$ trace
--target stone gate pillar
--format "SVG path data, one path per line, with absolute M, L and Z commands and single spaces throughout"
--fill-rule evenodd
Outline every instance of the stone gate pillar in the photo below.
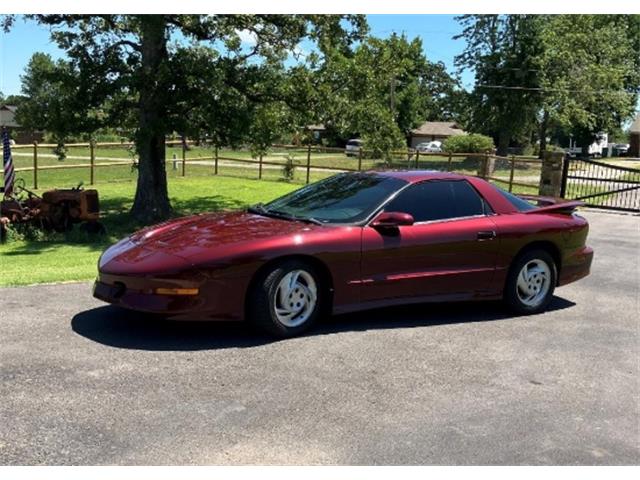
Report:
M 565 160 L 565 155 L 561 152 L 545 152 L 542 164 L 539 187 L 539 195 L 556 197 L 560 197 L 562 185 L 562 177 L 563 163 Z
M 490 154 L 485 154 L 478 158 L 478 171 L 477 175 L 482 178 L 486 178 L 492 176 L 495 170 L 495 164 L 496 160 L 495 157 Z

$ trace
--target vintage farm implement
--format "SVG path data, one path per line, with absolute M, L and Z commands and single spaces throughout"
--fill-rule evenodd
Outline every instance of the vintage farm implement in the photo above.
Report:
M 81 184 L 74 188 L 68 189 L 57 189 L 45 191 L 41 196 L 26 188 L 19 179 L 14 186 L 13 193 L 0 202 L 0 216 L 3 226 L 10 224 L 28 224 L 45 231 L 65 232 L 71 230 L 74 224 L 80 224 L 80 228 L 92 234 L 100 234 L 105 232 L 104 226 L 99 222 L 99 200 L 97 190 L 92 189 L 86 190 L 82 188 Z

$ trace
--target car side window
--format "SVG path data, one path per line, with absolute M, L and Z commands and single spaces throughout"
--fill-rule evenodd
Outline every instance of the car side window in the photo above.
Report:
M 450 181 L 433 180 L 420 183 L 409 187 L 403 191 L 385 207 L 385 211 L 394 211 L 408 213 L 413 216 L 415 222 L 421 222 L 441 220 L 488 214 L 488 207 L 485 202 L 470 184 L 466 180 Z

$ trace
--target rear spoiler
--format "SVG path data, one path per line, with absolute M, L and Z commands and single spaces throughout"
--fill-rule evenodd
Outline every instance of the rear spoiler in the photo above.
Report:
M 584 202 L 576 200 L 568 200 L 560 198 L 532 195 L 518 195 L 521 199 L 537 202 L 538 208 L 521 212 L 527 214 L 532 214 L 550 212 L 570 214 L 577 208 L 585 205 Z

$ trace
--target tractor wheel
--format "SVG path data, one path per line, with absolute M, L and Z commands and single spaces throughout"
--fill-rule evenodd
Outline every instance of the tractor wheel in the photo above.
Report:
M 86 232 L 89 236 L 101 236 L 106 234 L 106 228 L 101 222 L 97 221 L 89 221 L 82 223 L 79 227 L 82 231 Z

